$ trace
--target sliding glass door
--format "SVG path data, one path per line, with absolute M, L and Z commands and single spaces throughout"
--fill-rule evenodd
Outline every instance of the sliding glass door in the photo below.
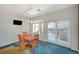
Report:
M 48 40 L 54 42 L 56 41 L 56 22 L 52 22 L 48 23 Z
M 70 44 L 69 40 L 70 42 L 69 35 L 70 37 L 69 32 L 69 21 L 58 21 L 54 22 L 49 22 L 48 25 L 48 40 L 52 41 L 50 42 L 55 42 L 56 43 L 64 46 L 69 47 L 69 42 Z

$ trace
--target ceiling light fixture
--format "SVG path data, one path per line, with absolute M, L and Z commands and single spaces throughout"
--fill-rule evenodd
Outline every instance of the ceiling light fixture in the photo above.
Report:
M 41 11 L 41 9 L 37 9 L 37 11 Z

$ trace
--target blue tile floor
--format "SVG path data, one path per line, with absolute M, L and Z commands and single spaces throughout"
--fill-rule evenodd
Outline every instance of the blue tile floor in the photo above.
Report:
M 71 50 L 71 49 L 60 46 L 55 44 L 46 42 L 40 41 L 39 40 L 37 47 L 36 47 L 32 49 L 31 49 L 30 53 L 33 54 L 78 54 L 78 52 L 76 51 Z

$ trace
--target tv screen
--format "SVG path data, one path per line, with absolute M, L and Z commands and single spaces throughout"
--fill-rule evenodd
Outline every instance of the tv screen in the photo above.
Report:
M 18 20 L 13 20 L 13 24 L 16 25 L 22 25 L 22 21 Z

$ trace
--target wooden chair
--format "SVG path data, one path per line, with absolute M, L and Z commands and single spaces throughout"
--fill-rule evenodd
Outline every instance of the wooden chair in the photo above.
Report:
M 20 50 L 24 50 L 25 48 L 25 44 L 23 39 L 21 35 L 18 35 L 19 43 L 19 48 Z
M 35 39 L 30 42 L 31 48 L 32 48 L 36 47 L 38 43 L 39 35 L 35 35 L 33 36 L 37 38 Z

